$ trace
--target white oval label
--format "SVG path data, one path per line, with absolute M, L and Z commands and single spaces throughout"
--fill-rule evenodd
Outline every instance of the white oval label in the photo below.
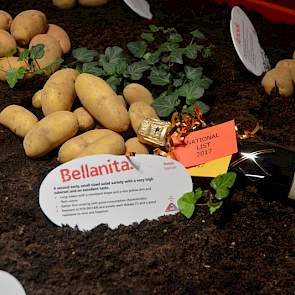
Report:
M 256 31 L 254 27 L 249 19 L 243 10 L 237 6 L 233 6 L 231 13 L 230 30 L 233 43 L 239 57 L 247 69 L 255 75 L 259 76 L 270 69 L 269 61 L 264 51 L 260 46 Z
M 161 216 L 178 212 L 176 201 L 183 193 L 192 191 L 192 181 L 186 169 L 177 161 L 154 155 L 137 155 L 133 157 L 106 155 L 97 155 L 77 159 L 61 165 L 50 172 L 41 184 L 39 195 L 39 200 L 41 208 L 48 218 L 58 226 L 67 225 L 73 227 L 77 226 L 81 230 L 89 230 L 102 223 L 108 224 L 110 228 L 115 228 L 121 224 L 127 225 L 147 219 L 155 219 Z
M 26 295 L 24 288 L 22 286 L 18 280 L 13 276 L 7 272 L 0 270 L 0 294 L 11 295 Z

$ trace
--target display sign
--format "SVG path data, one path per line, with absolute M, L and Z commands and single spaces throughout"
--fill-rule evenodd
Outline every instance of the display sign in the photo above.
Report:
M 24 288 L 22 286 L 18 280 L 13 276 L 7 272 L 0 270 L 0 294 L 7 295 L 26 295 Z

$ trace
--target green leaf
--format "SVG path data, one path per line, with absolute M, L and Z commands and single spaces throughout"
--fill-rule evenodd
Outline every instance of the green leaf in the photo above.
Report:
M 201 78 L 203 69 L 201 68 L 203 67 L 194 68 L 190 66 L 186 66 L 184 67 L 186 78 L 189 80 L 195 80 Z
M 236 173 L 234 172 L 230 172 L 223 174 L 216 177 L 210 182 L 210 186 L 216 191 L 215 197 L 219 200 L 221 200 L 225 198 L 229 195 L 229 189 L 234 185 L 236 178 Z
M 162 69 L 152 68 L 152 70 L 150 73 L 149 77 L 148 77 L 153 85 L 165 86 L 166 85 L 170 83 L 170 80 L 171 74 L 166 71 Z
M 151 32 L 158 32 L 160 29 L 161 28 L 155 25 L 149 25 L 149 28 Z
M 177 204 L 180 211 L 186 218 L 191 218 L 194 212 L 195 208 L 195 199 L 194 194 L 193 192 L 189 192 L 184 194 L 177 200 Z
M 105 51 L 105 55 L 106 59 L 109 63 L 116 63 L 123 58 L 122 52 L 123 54 L 123 49 L 117 46 L 113 46 L 115 47 L 107 47 Z
M 11 88 L 12 88 L 16 85 L 17 81 L 23 79 L 26 71 L 27 70 L 23 67 L 19 67 L 21 68 L 11 68 L 7 71 L 6 76 L 6 80 Z
M 116 74 L 121 75 L 123 75 L 127 69 L 128 65 L 128 63 L 124 60 L 121 59 L 121 61 L 120 59 L 116 65 Z
M 185 84 L 178 89 L 178 94 L 186 98 L 186 103 L 190 105 L 193 105 L 196 101 L 198 99 L 203 96 L 204 92 L 204 88 L 198 86 L 196 82 L 197 80 L 196 81 L 192 81 L 188 83 Z
M 160 57 L 160 54 L 162 54 L 158 51 L 156 51 L 152 53 L 150 52 L 146 52 L 148 53 L 144 54 L 143 58 L 150 64 L 152 65 L 158 62 Z
M 184 52 L 183 48 L 178 48 L 174 50 L 170 53 L 169 60 L 172 62 L 180 64 L 183 64 L 183 60 L 182 56 Z
M 197 190 L 195 190 L 194 195 L 195 202 L 196 204 L 201 197 L 202 197 L 203 193 L 202 189 L 201 188 L 197 188 Z
M 183 41 L 183 40 L 182 36 L 178 33 L 171 33 L 169 36 L 168 41 L 171 42 L 179 43 Z
M 136 41 L 134 42 L 129 42 L 127 45 L 127 46 L 129 50 L 135 57 L 140 58 L 145 54 L 147 47 L 147 45 L 145 41 Z
M 170 42 L 165 42 L 159 47 L 159 51 L 162 52 L 169 52 L 175 50 L 175 49 L 179 48 L 179 44 L 178 43 Z
M 205 76 L 204 75 L 201 79 L 197 80 L 196 84 L 200 87 L 205 88 L 203 89 L 208 89 L 213 82 L 211 79 Z
M 126 71 L 127 73 L 124 74 L 124 76 L 130 77 L 132 81 L 133 80 L 140 80 L 142 77 L 144 72 L 150 68 L 150 67 L 146 61 L 139 61 L 141 62 L 136 62 L 129 65 Z
M 193 105 L 193 107 L 198 106 L 200 109 L 202 114 L 203 114 L 207 113 L 210 109 L 210 107 L 206 104 L 199 100 Z
M 202 52 L 203 59 L 204 58 L 209 58 L 212 54 L 212 47 L 208 46 L 210 47 L 205 47 Z
M 44 44 L 37 44 L 36 46 L 32 46 L 32 47 L 29 51 L 30 58 L 34 60 L 39 59 L 41 59 L 44 55 L 45 51 L 44 50 Z
M 88 73 L 100 77 L 98 76 L 103 76 L 105 74 L 103 69 L 99 67 L 97 62 L 91 62 L 87 63 L 83 63 L 82 70 L 83 73 Z
M 208 204 L 210 214 L 212 214 L 216 211 L 222 206 L 223 202 L 223 201 L 216 202 L 212 202 L 210 199 L 207 203 L 207 206 Z
M 74 58 L 81 62 L 92 62 L 94 59 L 98 54 L 96 50 L 90 50 L 85 47 L 80 47 L 82 48 L 79 48 L 72 50 L 72 54 Z
M 31 52 L 27 49 L 26 49 L 22 51 L 18 58 L 19 61 L 23 61 L 29 57 L 30 53 Z
M 53 68 L 55 68 L 63 63 L 65 61 L 61 58 L 57 58 L 54 62 L 41 69 L 39 69 L 33 73 L 39 74 L 43 74 L 48 71 L 51 72 Z
M 151 33 L 142 33 L 141 36 L 141 38 L 149 42 L 156 40 L 155 39 L 153 34 Z
M 180 102 L 177 95 L 173 94 L 169 95 L 163 96 L 161 96 L 156 99 L 155 100 L 153 103 L 153 107 L 154 107 L 157 113 L 160 117 L 166 117 L 170 115 L 175 109 L 179 104 Z
M 114 75 L 116 72 L 116 64 L 112 63 L 106 63 L 104 64 L 103 65 L 103 69 L 105 73 L 109 76 Z
M 197 29 L 189 33 L 195 38 L 200 39 L 200 40 L 205 39 L 205 38 L 204 34 Z
M 183 81 L 184 80 L 180 78 L 178 79 L 174 79 L 173 82 L 173 86 L 178 87 L 180 87 L 182 85 Z
M 184 54 L 187 58 L 192 59 L 192 60 L 197 58 L 198 54 L 198 52 L 200 52 L 203 48 L 203 46 L 195 44 L 194 42 L 193 44 L 191 44 L 184 48 Z
M 121 83 L 122 82 L 122 78 L 118 78 L 118 77 L 113 76 L 106 80 L 106 81 L 112 88 L 116 93 L 117 88 Z

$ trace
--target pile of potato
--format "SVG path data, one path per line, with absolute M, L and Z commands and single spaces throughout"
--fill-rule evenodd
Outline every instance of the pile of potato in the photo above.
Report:
M 27 10 L 20 13 L 13 19 L 7 12 L 0 10 L 0 73 L 0 80 L 6 81 L 6 72 L 11 68 L 18 68 L 23 67 L 28 69 L 28 64 L 24 61 L 19 61 L 17 56 L 4 57 L 16 49 L 19 55 L 24 48 L 30 48 L 38 44 L 44 44 L 44 56 L 36 61 L 41 69 L 53 64 L 56 60 L 69 52 L 71 48 L 70 38 L 64 29 L 57 25 L 53 24 L 48 24 L 48 22 L 45 14 L 37 10 Z M 49 75 L 58 69 L 58 65 L 56 63 L 45 73 Z
M 36 158 L 41 157 L 57 147 L 61 146 L 58 153 L 58 161 L 62 163 L 84 156 L 98 154 L 106 154 L 123 155 L 132 152 L 145 154 L 149 153 L 148 147 L 139 141 L 137 136 L 125 141 L 120 133 L 127 131 L 131 125 L 136 134 L 141 123 L 146 118 L 159 118 L 151 105 L 154 100 L 151 93 L 142 85 L 134 83 L 127 85 L 124 89 L 123 96 L 118 96 L 108 84 L 102 79 L 93 75 L 85 73 L 80 74 L 74 69 L 67 68 L 56 71 L 47 81 L 42 89 L 33 96 L 32 102 L 35 107 L 41 108 L 45 117 L 39 121 L 33 113 L 19 105 L 11 105 L 2 110 L 0 114 L 0 123 L 8 128 L 17 135 L 24 138 L 23 145 L 27 157 Z M 77 95 L 82 106 L 71 112 L 72 106 Z
M 72 9 L 75 5 L 77 1 L 80 5 L 88 7 L 94 7 L 101 6 L 107 3 L 110 0 L 52 0 L 54 6 L 55 6 L 61 9 Z

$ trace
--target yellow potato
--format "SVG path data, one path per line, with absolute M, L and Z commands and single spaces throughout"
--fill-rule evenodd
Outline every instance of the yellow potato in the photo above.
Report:
M 71 44 L 70 39 L 68 35 L 64 29 L 57 25 L 53 24 L 49 24 L 47 34 L 55 38 L 59 43 L 62 50 L 63 54 L 67 54 L 70 50 L 71 48 Z
M 77 117 L 79 125 L 79 130 L 82 132 L 84 132 L 94 128 L 96 124 L 95 120 L 94 119 L 84 107 L 79 107 L 73 112 Z
M 37 91 L 32 98 L 32 105 L 36 108 L 40 108 L 42 107 L 41 102 L 41 96 L 43 89 L 42 89 L 38 91 Z
M 78 3 L 83 6 L 92 7 L 101 6 L 107 3 L 110 0 L 78 0 Z
M 139 127 L 142 121 L 147 118 L 154 118 L 159 119 L 157 115 L 155 110 L 148 104 L 144 102 L 140 101 L 139 102 L 135 102 L 130 106 L 129 110 L 129 114 L 133 130 L 137 133 Z
M 11 51 L 16 49 L 16 42 L 12 35 L 8 34 L 10 33 L 2 29 L 0 29 L 0 57 L 3 57 L 10 53 Z
M 1 111 L 0 116 L 0 124 L 1 124 L 10 129 L 12 132 L 21 137 L 25 137 L 25 136 L 34 124 L 36 124 L 38 121 L 37 117 L 32 113 L 28 110 L 21 106 L 17 105 L 10 105 Z
M 128 153 L 145 154 L 149 154 L 149 150 L 147 146 L 140 142 L 137 137 L 134 137 L 129 139 L 125 142 L 126 150 L 127 155 Z
M 263 78 L 261 83 L 265 90 L 267 94 L 271 94 L 272 90 L 277 87 L 279 91 L 279 94 L 283 96 L 289 96 L 293 94 L 294 88 L 291 75 L 289 69 L 285 67 L 281 67 L 283 68 L 275 68 L 267 72 Z
M 72 9 L 76 3 L 76 0 L 53 0 L 53 5 L 61 9 Z
M 40 94 L 41 98 L 41 102 L 43 114 L 46 116 L 54 112 L 59 111 L 66 110 L 70 110 L 74 101 L 76 97 L 75 87 L 74 86 L 76 77 L 79 75 L 79 72 L 74 69 L 66 68 L 68 69 L 62 69 L 56 72 L 52 75 L 50 77 L 45 84 Z
M 294 84 L 295 82 L 295 59 L 286 59 L 282 60 L 277 63 L 275 68 L 285 68 L 289 69 L 293 82 Z
M 130 121 L 127 110 L 122 105 L 118 99 L 117 95 L 109 85 L 102 79 L 91 74 L 83 73 L 78 76 L 75 83 L 75 87 L 77 95 L 85 109 L 100 123 L 106 128 L 110 129 L 117 132 L 122 132 L 127 130 L 129 125 Z
M 46 34 L 41 34 L 34 36 L 29 45 L 30 50 L 33 46 L 35 46 L 39 44 L 43 44 L 44 46 L 44 56 L 41 58 L 36 60 L 36 65 L 40 67 L 42 69 L 48 66 L 51 66 L 44 72 L 48 75 L 49 75 L 54 72 L 58 69 L 59 65 L 54 63 L 57 59 L 62 57 L 62 50 L 60 46 L 58 41 L 53 37 Z
M 125 148 L 124 140 L 121 135 L 117 133 L 107 129 L 94 129 L 96 130 L 91 130 L 73 138 L 64 143 L 61 147 L 58 154 L 58 161 L 62 163 L 67 162 L 78 157 L 93 154 L 111 153 L 112 154 L 124 154 Z
M 140 101 L 142 101 L 146 103 L 151 105 L 153 103 L 154 99 L 150 91 L 143 86 L 137 83 L 132 83 L 130 84 L 129 84 L 124 88 L 123 93 L 124 96 L 129 105 L 130 105 L 135 102 Z
M 119 95 L 117 96 L 122 106 L 127 109 L 127 104 L 123 96 L 121 95 Z
M 5 81 L 6 81 L 6 74 L 9 69 L 17 69 L 21 67 L 27 68 L 27 64 L 23 61 L 18 61 L 18 57 L 13 56 L 11 57 L 5 57 L 0 59 L 0 80 Z
M 13 20 L 11 24 L 10 30 L 12 35 L 18 43 L 22 46 L 29 44 L 30 40 L 35 36 L 46 32 L 48 27 L 46 15 L 40 11 L 36 10 L 27 10 L 18 14 Z
M 2 29 L 8 31 L 9 31 L 12 21 L 12 18 L 10 14 L 5 11 L 1 10 L 0 11 L 0 29 Z
M 23 144 L 25 152 L 28 157 L 37 158 L 42 156 L 46 154 L 58 146 L 62 144 L 72 137 L 77 133 L 79 128 L 78 123 L 76 116 L 72 113 L 67 111 L 60 111 L 51 114 L 41 120 L 32 127 L 26 135 L 24 139 Z

